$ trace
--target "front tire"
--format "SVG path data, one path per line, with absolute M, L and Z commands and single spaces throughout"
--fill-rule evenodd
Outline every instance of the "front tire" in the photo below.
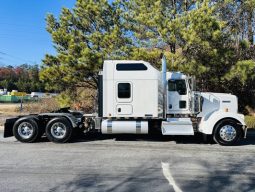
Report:
M 21 119 L 16 121 L 13 127 L 13 134 L 18 141 L 26 143 L 30 143 L 34 142 L 41 137 L 41 135 L 38 126 L 37 122 L 33 119 L 32 118 L 28 118 L 26 119 Z
M 57 117 L 48 122 L 48 123 L 46 127 L 46 135 L 49 140 L 55 143 L 64 143 L 68 142 L 72 135 L 72 133 L 73 129 L 71 124 L 66 118 L 62 117 Z
M 225 119 L 227 120 L 223 120 L 216 125 L 214 132 L 213 138 L 216 143 L 227 146 L 233 145 L 237 143 L 241 137 L 242 133 L 240 126 L 238 125 L 236 121 L 229 119 Z

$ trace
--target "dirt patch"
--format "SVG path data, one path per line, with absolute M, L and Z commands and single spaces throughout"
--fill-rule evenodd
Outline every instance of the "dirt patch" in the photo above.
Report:
M 0 126 L 3 126 L 6 120 L 6 119 L 14 117 L 21 115 L 27 115 L 33 113 L 33 114 L 47 112 L 54 111 L 58 109 L 59 108 L 54 98 L 48 98 L 46 99 L 42 99 L 38 101 L 35 102 L 23 103 L 23 109 L 21 113 L 20 110 L 20 103 L 0 103 Z
M 18 111 L 20 104 L 14 104 L 12 103 L 8 104 L 4 103 L 0 103 L 0 115 L 15 115 L 20 112 L 18 112 Z
M 19 112 L 19 108 L 20 104 L 12 104 L 14 103 L 6 104 L 0 103 L 0 126 L 3 126 L 5 122 L 5 120 L 8 118 L 10 118 L 23 114 Z
M 0 127 L 3 126 L 6 120 L 6 119 L 14 117 L 15 116 L 4 116 L 0 115 Z

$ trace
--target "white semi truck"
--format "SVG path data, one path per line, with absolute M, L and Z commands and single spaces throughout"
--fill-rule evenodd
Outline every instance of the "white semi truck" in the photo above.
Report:
M 244 121 L 244 115 L 238 113 L 238 104 L 237 97 L 231 94 L 204 92 L 200 92 L 194 91 L 194 82 L 192 78 L 179 72 L 166 72 L 166 59 L 163 55 L 162 62 L 162 71 L 160 72 L 149 63 L 144 61 L 124 60 L 108 60 L 104 61 L 103 70 L 99 73 L 98 100 L 98 111 L 93 114 L 85 114 L 67 109 L 63 109 L 50 113 L 33 114 L 26 116 L 21 116 L 6 120 L 4 133 L 4 137 L 15 136 L 18 141 L 25 142 L 33 142 L 40 138 L 44 133 L 50 141 L 59 143 L 68 142 L 75 130 L 81 130 L 85 132 L 95 131 L 104 134 L 151 134 L 160 133 L 163 135 L 194 135 L 201 132 L 204 136 L 212 135 L 215 142 L 221 145 L 231 145 L 236 144 L 239 139 L 246 137 L 247 128 Z

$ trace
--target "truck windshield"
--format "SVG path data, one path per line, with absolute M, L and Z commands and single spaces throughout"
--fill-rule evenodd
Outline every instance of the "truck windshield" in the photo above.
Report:
M 169 80 L 168 83 L 168 91 L 176 91 L 181 95 L 186 95 L 187 93 L 186 83 L 185 80 Z

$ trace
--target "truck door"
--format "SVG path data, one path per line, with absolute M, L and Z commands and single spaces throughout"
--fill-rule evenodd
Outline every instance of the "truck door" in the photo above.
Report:
M 124 116 L 128 115 L 132 115 L 133 111 L 132 100 L 133 102 L 133 86 L 131 82 L 117 82 L 116 85 L 116 102 L 116 113 L 119 117 L 124 115 Z
M 168 86 L 167 107 L 167 113 L 170 114 L 180 114 L 189 113 L 189 91 L 187 83 L 185 80 L 186 79 L 170 79 L 168 82 Z

